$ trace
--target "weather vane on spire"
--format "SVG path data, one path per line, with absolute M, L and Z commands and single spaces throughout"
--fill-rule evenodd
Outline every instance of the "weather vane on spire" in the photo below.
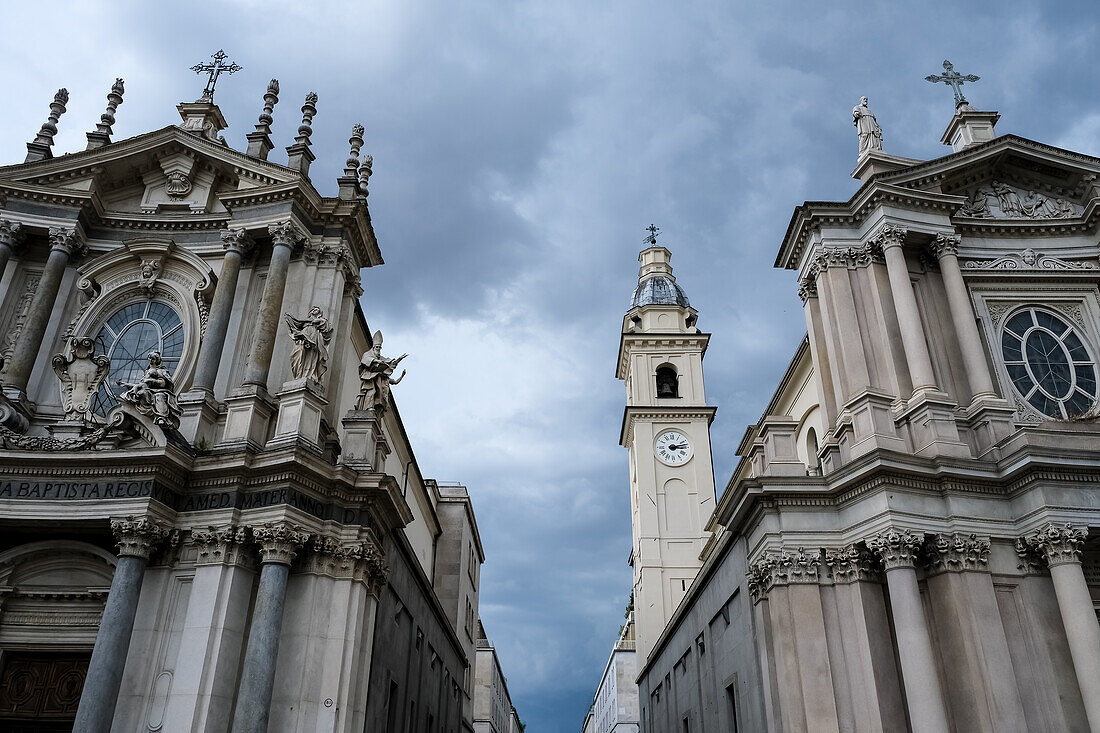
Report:
M 656 246 L 657 242 L 657 238 L 660 232 L 659 228 L 652 224 L 645 229 L 650 233 L 643 241 L 652 246 Z
M 951 62 L 946 59 L 943 63 L 944 73 L 941 75 L 930 75 L 926 77 L 927 81 L 934 83 L 942 82 L 950 86 L 954 92 L 956 108 L 969 104 L 963 95 L 961 88 L 963 83 L 968 82 L 976 82 L 981 78 L 975 75 L 962 75 L 955 71 Z
M 202 97 L 197 101 L 202 102 L 213 103 L 214 90 L 218 79 L 222 73 L 233 74 L 243 68 L 234 62 L 225 65 L 224 61 L 228 55 L 221 49 L 212 56 L 214 62 L 197 64 L 190 69 L 198 74 L 209 73 L 208 79 Z

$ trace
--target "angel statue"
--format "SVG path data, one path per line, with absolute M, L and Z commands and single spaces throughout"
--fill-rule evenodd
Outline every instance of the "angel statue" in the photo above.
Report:
M 152 416 L 154 423 L 160 426 L 178 429 L 182 412 L 175 393 L 175 386 L 170 372 L 163 364 L 159 351 L 153 351 L 148 354 L 148 365 L 138 382 L 130 383 L 118 379 L 117 384 L 128 389 L 118 396 L 120 401 L 132 404 L 140 414 Z
M 394 359 L 388 359 L 382 356 L 381 351 L 383 340 L 381 331 L 377 331 L 373 336 L 372 348 L 363 354 L 359 367 L 359 373 L 361 384 L 359 395 L 355 405 L 355 410 L 368 410 L 373 409 L 380 415 L 387 405 L 391 386 L 398 384 L 405 376 L 406 370 L 402 371 L 401 375 L 395 379 L 392 376 L 397 366 L 408 354 L 404 354 Z
M 327 369 L 328 350 L 327 346 L 331 339 L 334 328 L 330 321 L 325 318 L 322 308 L 315 306 L 309 310 L 306 319 L 297 319 L 286 313 L 284 318 L 295 346 L 291 358 L 291 370 L 295 379 L 310 378 L 319 381 Z

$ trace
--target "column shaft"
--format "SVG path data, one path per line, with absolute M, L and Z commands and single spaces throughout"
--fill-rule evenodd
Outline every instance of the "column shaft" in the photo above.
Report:
M 34 295 L 20 336 L 15 346 L 8 372 L 7 384 L 25 390 L 37 356 L 42 344 L 42 338 L 50 321 L 64 272 L 70 260 L 69 250 L 61 247 L 53 247 L 50 252 L 45 267 Z
M 942 276 L 954 327 L 959 340 L 966 369 L 966 373 L 972 397 L 985 396 L 995 396 L 993 384 L 963 278 L 957 256 L 954 252 L 943 249 L 939 258 Z
M 2 278 L 5 272 L 8 263 L 12 254 L 12 248 L 7 242 L 0 240 L 0 278 Z
M 280 563 L 269 562 L 262 565 L 256 601 L 251 622 L 231 733 L 267 733 L 287 584 L 290 566 Z
M 1074 667 L 1091 729 L 1100 731 L 1100 630 L 1091 597 L 1080 562 L 1064 562 L 1050 566 L 1050 572 L 1067 637 Z
M 147 559 L 140 557 L 125 555 L 119 558 L 100 624 L 74 726 L 74 730 L 84 733 L 110 733 L 131 637 Z
M 195 375 L 192 385 L 194 389 L 200 389 L 212 393 L 216 379 L 226 336 L 242 261 L 242 254 L 239 249 L 231 248 L 225 252 L 221 271 L 209 313 L 206 332 L 199 352 Z
M 274 245 L 267 275 L 252 349 L 246 369 L 244 383 L 266 387 L 284 293 L 292 250 L 289 242 L 277 241 Z
M 887 570 L 887 584 L 889 592 L 903 680 L 913 733 L 950 733 L 942 691 L 935 664 L 929 633 L 920 598 L 915 569 L 911 567 L 896 567 Z
M 916 299 L 901 244 L 888 241 L 883 245 L 893 300 L 900 324 L 902 340 L 915 392 L 925 389 L 936 389 L 932 366 Z

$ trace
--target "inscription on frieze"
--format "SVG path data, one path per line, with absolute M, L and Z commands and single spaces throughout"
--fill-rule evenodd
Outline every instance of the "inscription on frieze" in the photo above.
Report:
M 125 480 L 75 481 L 37 480 L 33 479 L 19 480 L 0 479 L 0 499 L 77 500 L 139 498 L 151 497 L 162 501 L 170 496 L 167 491 L 159 488 L 152 479 Z
M 358 521 L 363 513 L 358 509 L 345 508 L 313 498 L 293 488 L 282 487 L 247 493 L 235 491 L 222 491 L 207 493 L 178 493 L 158 484 L 154 479 L 61 481 L 47 478 L 26 478 L 14 479 L 0 478 L 0 500 L 47 500 L 51 501 L 112 500 L 151 498 L 180 512 L 196 512 L 232 508 L 247 510 L 287 504 L 320 519 L 332 519 L 349 523 Z

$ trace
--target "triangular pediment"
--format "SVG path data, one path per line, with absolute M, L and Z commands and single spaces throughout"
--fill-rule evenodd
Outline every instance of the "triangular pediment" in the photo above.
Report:
M 1070 219 L 1081 219 L 1093 196 L 1093 183 L 1100 172 L 1100 159 L 1076 153 L 1015 136 L 1008 135 L 954 154 L 920 164 L 882 176 L 879 181 L 915 190 L 935 190 L 944 194 L 964 197 L 967 202 L 955 213 L 955 218 L 1024 221 Z
M 141 213 L 214 213 L 225 210 L 217 199 L 217 194 L 296 183 L 311 187 L 300 173 L 287 167 L 246 155 L 219 142 L 206 139 L 175 126 L 169 126 L 156 131 L 119 141 L 100 148 L 29 163 L 0 167 L 0 181 L 64 192 L 91 194 L 98 198 L 99 206 L 106 212 Z

